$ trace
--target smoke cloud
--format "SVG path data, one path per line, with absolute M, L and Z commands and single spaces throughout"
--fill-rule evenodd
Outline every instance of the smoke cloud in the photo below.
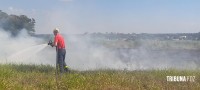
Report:
M 68 59 L 66 60 L 71 67 L 75 69 L 82 70 L 107 69 L 128 70 L 140 70 L 161 69 L 167 69 L 171 68 L 182 69 L 197 69 L 199 66 L 199 57 L 200 56 L 196 55 L 199 51 L 191 48 L 195 46 L 191 46 L 191 42 L 188 46 L 186 45 L 178 46 L 182 44 L 180 40 L 180 42 L 175 42 L 165 41 L 151 41 L 146 40 L 142 41 L 134 41 L 133 45 L 139 44 L 138 47 L 133 48 L 127 47 L 125 44 L 127 43 L 120 43 L 125 45 L 124 47 L 118 48 L 113 48 L 118 46 L 117 44 L 112 46 L 113 47 L 108 47 L 99 42 L 103 41 L 103 43 L 107 41 L 102 40 L 96 41 L 91 37 L 90 36 L 84 37 L 75 37 L 71 36 L 73 37 L 69 37 L 65 40 L 67 40 L 69 44 L 67 52 Z M 178 49 L 176 46 L 180 47 L 182 47 Z M 112 42 L 113 41 L 109 41 L 107 42 Z M 185 49 L 188 48 L 189 46 L 189 49 Z M 168 46 L 165 45 L 170 45 Z
M 97 40 L 92 38 L 91 36 L 83 35 L 64 35 L 66 41 L 67 49 L 66 58 L 66 62 L 71 68 L 75 70 L 90 70 L 105 69 L 128 70 L 138 70 L 161 69 L 175 68 L 180 69 L 195 69 L 199 67 L 199 54 L 198 56 L 199 51 L 194 49 L 189 49 L 183 48 L 176 49 L 170 46 L 170 42 L 166 47 L 167 43 L 161 43 L 161 41 L 134 41 L 133 45 L 139 45 L 135 48 L 123 48 L 125 47 L 117 48 L 113 48 L 107 47 L 104 43 L 106 39 L 101 39 Z M 46 45 L 47 42 L 42 39 L 34 37 L 29 36 L 25 30 L 22 31 L 19 36 L 14 38 L 9 36 L 10 34 L 0 29 L 0 51 L 1 49 L 0 56 L 0 63 L 17 63 L 22 64 L 20 63 L 29 64 L 46 64 L 55 65 L 56 61 L 56 53 L 55 48 Z M 165 49 L 169 47 L 172 49 Z M 117 47 L 116 45 L 112 47 Z M 154 44 L 157 43 L 158 45 Z M 178 43 L 175 44 L 179 45 Z M 184 46 L 188 47 L 187 45 Z M 190 43 L 191 48 L 192 47 Z M 159 48 L 160 49 L 154 49 Z
M 17 37 L 11 37 L 11 34 L 2 30 L 0 30 L 0 41 L 1 39 L 0 48 L 1 52 L 0 53 L 0 63 L 17 63 L 34 64 L 46 64 L 45 61 L 42 61 L 40 60 L 46 56 L 42 56 L 36 57 L 41 50 L 47 46 L 46 43 L 44 46 L 44 41 L 41 39 L 29 36 L 27 33 L 27 31 L 23 30 L 20 33 Z M 44 58 L 43 60 L 45 60 Z

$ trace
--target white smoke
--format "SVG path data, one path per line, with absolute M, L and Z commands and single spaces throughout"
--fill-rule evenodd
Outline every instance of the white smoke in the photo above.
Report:
M 107 47 L 101 43 L 95 43 L 97 42 L 101 42 L 101 40 L 97 41 L 94 39 L 90 37 L 81 37 L 71 36 L 66 39 L 68 41 L 67 46 L 68 44 L 66 63 L 67 61 L 68 65 L 75 69 L 80 70 L 90 70 L 103 69 L 132 70 L 139 70 L 160 69 L 167 69 L 171 68 L 182 69 L 197 69 L 199 65 L 199 63 L 198 56 L 192 54 L 197 53 L 194 51 L 189 49 L 189 50 L 171 48 L 171 49 L 163 49 L 157 46 L 151 46 L 154 48 L 159 48 L 157 49 L 150 49 L 151 45 L 147 45 L 152 42 L 149 41 L 145 42 L 136 42 L 141 44 L 138 48 L 122 48 L 124 47 L 118 48 L 112 48 L 116 46 L 114 46 L 110 48 Z M 156 42 L 157 43 L 160 41 Z M 190 45 L 192 44 L 191 42 Z M 161 45 L 164 46 L 166 45 Z
M 16 37 L 11 37 L 9 33 L 5 32 L 2 30 L 0 30 L 0 42 L 1 40 L 0 47 L 0 51 L 1 49 L 0 56 L 0 63 L 16 63 L 33 64 L 40 64 L 46 61 L 44 58 L 42 62 L 41 59 L 42 58 L 46 57 L 44 56 L 40 57 L 42 56 L 36 57 L 36 56 L 39 52 L 47 46 L 47 44 L 42 44 L 42 39 L 37 38 L 29 36 L 25 30 L 21 30 L 23 31 Z M 44 64 L 46 64 L 45 62 Z
M 83 37 L 70 36 L 65 40 L 68 40 L 69 44 L 68 45 L 67 53 L 68 59 L 66 61 L 72 68 L 80 70 L 87 70 L 104 69 L 124 69 L 124 64 L 120 61 L 118 57 L 115 56 L 113 52 L 110 51 L 106 48 L 100 45 L 99 46 L 92 43 L 92 39 L 91 38 Z
M 200 44 L 196 43 L 194 45 L 195 41 L 189 41 L 188 40 L 189 45 L 183 45 L 186 41 L 183 43 L 181 43 L 182 41 L 173 42 L 173 41 L 149 41 L 141 41 L 138 47 L 136 48 L 129 48 L 125 47 L 118 48 L 114 48 L 115 46 L 111 47 L 107 47 L 104 45 L 100 43 L 93 43 L 96 42 L 100 42 L 98 41 L 93 41 L 96 40 L 91 37 L 80 37 L 70 36 L 65 39 L 68 41 L 67 57 L 66 61 L 68 65 L 72 67 L 73 69 L 82 70 L 90 70 L 103 69 L 132 70 L 140 70 L 161 69 L 167 69 L 171 68 L 178 69 L 198 69 L 200 64 L 199 58 L 200 58 L 197 54 L 199 53 L 199 51 L 194 49 L 193 48 Z M 107 41 L 111 44 L 113 42 L 111 41 Z M 120 44 L 124 44 L 126 43 L 122 43 Z M 172 45 L 173 47 L 170 46 Z
M 117 45 L 110 48 L 103 44 L 105 39 L 93 39 L 91 36 L 69 35 L 65 37 L 66 46 L 67 46 L 66 50 L 67 52 L 65 61 L 70 68 L 76 70 L 91 70 L 102 69 L 131 70 L 138 70 L 161 69 L 175 68 L 180 69 L 195 69 L 199 67 L 199 60 L 198 51 L 187 49 L 175 49 L 171 47 L 171 49 L 164 49 L 167 43 L 163 43 L 153 42 L 153 44 L 148 44 L 152 41 L 139 42 L 134 41 L 134 45 L 138 44 L 138 48 L 113 48 L 117 46 Z M 45 44 L 49 41 L 43 41 L 42 39 L 29 36 L 24 29 L 17 38 L 10 37 L 9 33 L 0 30 L 0 51 L 1 49 L 0 56 L 0 63 L 13 63 L 36 64 L 46 64 L 55 65 L 56 61 L 56 53 L 55 48 L 50 47 Z M 189 46 L 193 47 L 191 41 Z M 156 43 L 161 45 L 156 46 Z M 160 49 L 155 49 L 157 47 Z M 150 48 L 155 48 L 151 50 Z M 170 43 L 167 44 L 170 46 Z

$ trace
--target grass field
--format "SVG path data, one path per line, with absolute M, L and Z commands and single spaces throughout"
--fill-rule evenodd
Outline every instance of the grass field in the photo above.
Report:
M 61 76 L 57 79 L 57 83 L 56 84 L 55 73 L 55 68 L 51 66 L 45 65 L 27 65 L 5 64 L 1 64 L 0 67 L 0 90 L 57 90 L 55 89 L 64 90 L 118 90 L 199 90 L 200 88 L 200 71 L 198 70 L 176 70 L 172 69 L 168 70 L 160 70 L 138 71 L 126 71 L 110 70 L 106 70 L 84 71 L 71 71 L 70 73 L 66 73 Z M 166 76 L 196 76 L 195 81 L 196 82 L 167 82 Z

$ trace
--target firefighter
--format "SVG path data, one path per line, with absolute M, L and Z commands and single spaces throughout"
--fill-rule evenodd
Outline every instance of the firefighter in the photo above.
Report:
M 54 38 L 54 42 L 50 43 L 49 43 L 52 47 L 56 47 L 57 57 L 57 61 L 59 68 L 59 69 L 61 73 L 68 72 L 69 71 L 69 67 L 67 66 L 65 62 L 66 50 L 65 41 L 63 37 L 59 32 L 59 29 L 57 28 L 56 27 L 53 31 L 53 33 L 55 37 Z

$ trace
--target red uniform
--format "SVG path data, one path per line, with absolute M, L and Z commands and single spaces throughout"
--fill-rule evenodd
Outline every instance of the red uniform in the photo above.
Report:
M 57 48 L 60 49 L 65 49 L 65 44 L 64 39 L 59 33 L 55 36 L 54 41 L 54 46 L 56 42 L 57 44 Z

